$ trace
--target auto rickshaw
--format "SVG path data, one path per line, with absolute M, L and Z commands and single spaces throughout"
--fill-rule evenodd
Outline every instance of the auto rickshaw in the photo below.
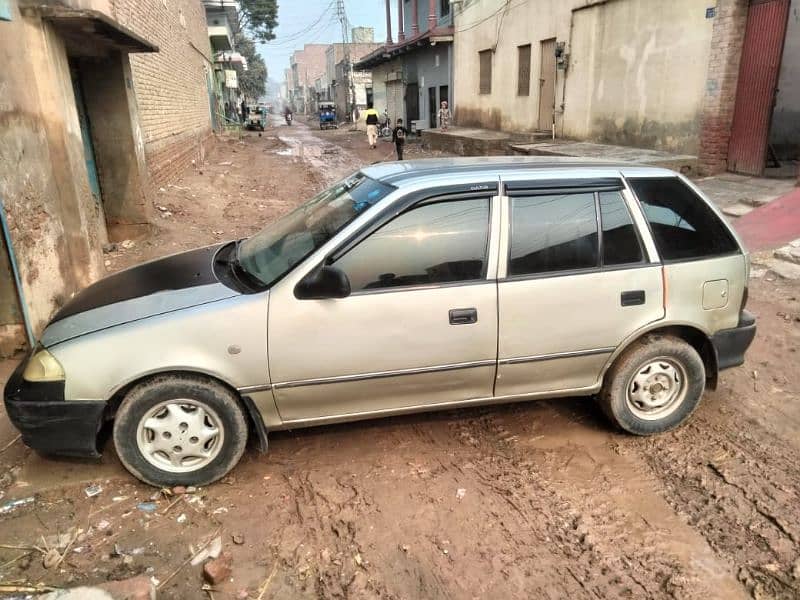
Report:
M 336 116 L 336 110 L 335 103 L 331 102 L 319 102 L 319 119 L 320 129 L 323 130 L 334 128 L 338 128 L 338 122 Z
M 255 130 L 264 131 L 267 121 L 267 112 L 265 107 L 261 105 L 250 105 L 248 108 L 248 112 L 245 125 L 248 130 Z

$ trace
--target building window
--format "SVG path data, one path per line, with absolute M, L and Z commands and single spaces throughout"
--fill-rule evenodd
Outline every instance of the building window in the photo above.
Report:
M 518 46 L 518 96 L 530 96 L 531 55 L 531 44 Z
M 440 16 L 443 17 L 449 15 L 450 11 L 450 0 L 440 0 Z
M 479 71 L 480 75 L 479 94 L 491 94 L 492 88 L 492 50 L 479 51 Z

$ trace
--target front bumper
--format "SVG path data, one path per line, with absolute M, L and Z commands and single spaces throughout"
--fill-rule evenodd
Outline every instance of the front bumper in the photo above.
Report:
M 106 403 L 94 401 L 67 401 L 64 396 L 64 382 L 47 382 L 35 383 L 24 380 L 22 374 L 27 363 L 27 358 L 17 368 L 5 386 L 4 396 L 6 411 L 10 420 L 21 433 L 24 443 L 30 447 L 43 453 L 71 456 L 88 457 L 98 457 L 97 438 L 102 425 Z
M 711 339 L 717 356 L 718 371 L 744 364 L 744 355 L 754 339 L 756 332 L 755 316 L 743 309 L 740 314 L 739 322 L 737 327 L 720 331 L 713 335 Z

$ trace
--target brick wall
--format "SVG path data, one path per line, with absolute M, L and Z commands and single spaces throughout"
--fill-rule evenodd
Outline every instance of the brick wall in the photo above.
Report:
M 727 160 L 739 72 L 739 65 L 745 32 L 749 0 L 719 0 L 714 24 L 705 95 L 702 109 L 699 160 L 702 174 L 712 174 L 725 171 L 727 167 Z
M 195 160 L 201 160 L 211 133 L 211 122 L 207 82 L 211 67 L 211 55 L 204 7 L 198 0 L 113 0 L 114 19 L 159 46 L 159 53 L 129 55 L 142 135 L 151 183 L 160 186 L 174 179 Z

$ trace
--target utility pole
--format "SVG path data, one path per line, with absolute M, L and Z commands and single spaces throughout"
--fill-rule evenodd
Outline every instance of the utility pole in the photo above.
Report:
M 355 125 L 355 111 L 356 105 L 353 69 L 350 52 L 349 33 L 350 28 L 345 9 L 344 0 L 337 0 L 337 7 L 336 5 L 337 17 L 340 22 L 342 30 L 343 58 L 344 66 L 343 70 L 347 80 L 345 87 L 345 110 L 351 120 Z

